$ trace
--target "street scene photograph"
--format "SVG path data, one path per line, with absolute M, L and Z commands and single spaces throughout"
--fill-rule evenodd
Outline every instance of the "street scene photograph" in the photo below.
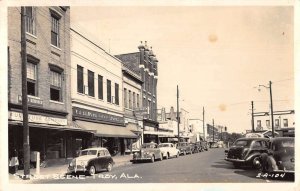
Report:
M 296 169 L 295 136 L 296 117 L 295 106 L 296 79 L 295 66 L 295 8 L 294 4 L 271 6 L 253 6 L 153 5 L 109 5 L 91 4 L 76 6 L 7 5 L 5 10 L 7 17 L 7 45 L 4 50 L 7 57 L 5 70 L 7 82 L 3 88 L 7 97 L 3 107 L 7 113 L 1 134 L 6 134 L 4 163 L 9 185 L 74 185 L 88 184 L 90 189 L 93 185 L 157 183 L 261 183 L 275 183 L 283 188 L 297 182 Z

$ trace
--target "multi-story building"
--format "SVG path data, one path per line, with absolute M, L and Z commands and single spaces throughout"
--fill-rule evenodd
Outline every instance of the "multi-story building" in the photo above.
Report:
M 158 69 L 157 65 L 158 61 L 152 50 L 148 48 L 146 41 L 145 44 L 141 44 L 138 48 L 139 48 L 139 52 L 130 53 L 132 60 L 131 64 L 135 65 L 139 65 L 141 76 L 142 81 L 144 82 L 142 85 L 142 91 L 141 98 L 142 102 L 142 107 L 148 109 L 148 113 L 147 116 L 144 116 L 143 123 L 143 142 L 158 142 L 158 123 L 156 118 L 157 102 L 157 89 L 158 73 Z M 122 62 L 125 61 L 126 63 L 126 55 L 119 55 L 117 56 Z
M 54 159 L 73 157 L 76 155 L 76 151 L 81 147 L 85 147 L 87 143 L 84 137 L 88 137 L 90 133 L 78 128 L 72 124 L 70 73 L 71 69 L 70 64 L 70 7 L 25 7 L 25 16 L 27 60 L 27 90 L 28 98 L 30 147 L 31 151 L 37 151 L 41 152 L 41 158 Z M 19 152 L 19 156 L 22 160 L 23 154 L 22 150 L 23 138 L 23 122 L 22 104 L 21 53 L 21 20 L 20 7 L 9 7 L 8 12 L 8 89 L 9 150 L 15 149 Z M 76 140 L 81 140 L 80 144 Z
M 158 134 L 159 132 L 159 141 L 162 142 L 169 142 L 173 140 L 174 140 L 175 136 L 176 138 L 178 134 L 177 120 L 175 119 L 170 119 L 166 117 L 166 113 L 165 108 L 162 108 L 157 110 L 157 120 L 159 123 Z
M 90 40 L 85 36 L 73 29 L 71 29 L 71 78 L 73 83 L 71 91 L 73 116 L 74 122 L 81 128 L 92 131 L 95 134 L 91 144 L 93 146 L 98 146 L 107 147 L 112 155 L 120 154 L 124 154 L 127 147 L 127 143 L 132 139 L 136 140 L 137 136 L 126 127 L 124 119 L 123 95 L 122 90 L 123 90 L 122 63 L 114 56 L 108 53 L 98 45 Z
M 126 143 L 126 147 L 127 151 L 130 151 L 139 149 L 142 143 L 142 131 L 143 117 L 136 112 L 138 110 L 142 107 L 142 86 L 143 82 L 141 76 L 141 72 L 139 66 L 138 58 L 135 55 L 135 53 L 130 53 L 128 54 L 116 55 L 116 57 L 122 60 L 123 84 L 123 100 L 125 123 L 128 129 L 135 133 L 139 138 L 135 142 L 131 139 Z
M 203 120 L 199 119 L 189 119 L 189 123 L 190 131 L 192 134 L 196 135 L 196 141 L 200 140 L 201 139 L 205 140 L 207 135 L 207 128 L 203 127 Z

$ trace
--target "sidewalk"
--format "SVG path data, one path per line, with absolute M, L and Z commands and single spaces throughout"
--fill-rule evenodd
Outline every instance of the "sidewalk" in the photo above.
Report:
M 51 166 L 44 168 L 41 167 L 40 170 L 40 176 L 55 175 L 64 176 L 67 171 L 69 161 L 67 161 L 63 164 L 51 164 Z M 132 159 L 132 155 L 130 153 L 129 155 L 117 156 L 112 157 L 115 163 L 116 164 L 112 167 L 115 168 L 121 166 L 127 165 L 131 164 L 130 160 Z M 11 183 L 29 183 L 33 180 L 26 181 L 21 179 L 24 173 L 24 171 L 19 169 L 15 175 L 9 174 L 9 179 Z M 30 169 L 30 173 L 32 177 L 37 176 L 36 171 L 36 169 Z

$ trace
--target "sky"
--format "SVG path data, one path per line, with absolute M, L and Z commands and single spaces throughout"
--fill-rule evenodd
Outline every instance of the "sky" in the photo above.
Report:
M 164 107 L 168 110 L 172 105 L 176 110 L 176 88 L 178 84 L 180 95 L 179 102 L 180 106 L 189 112 L 189 117 L 202 119 L 202 108 L 205 107 L 205 123 L 212 123 L 213 118 L 216 125 L 228 126 L 228 132 L 244 132 L 251 127 L 251 101 L 254 101 L 255 112 L 269 111 L 269 89 L 263 88 L 259 92 L 257 86 L 262 85 L 268 86 L 269 81 L 272 81 L 273 105 L 274 111 L 294 109 L 294 84 L 293 13 L 293 7 L 284 6 L 174 6 L 96 6 L 92 7 L 71 7 L 71 27 L 87 36 L 113 55 L 126 53 L 137 52 L 140 41 L 148 41 L 148 46 L 152 46 L 158 60 L 158 108 Z

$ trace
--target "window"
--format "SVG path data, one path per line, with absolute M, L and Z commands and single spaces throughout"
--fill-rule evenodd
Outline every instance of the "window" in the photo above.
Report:
M 137 108 L 141 107 L 140 106 L 139 101 L 139 94 L 137 94 Z
M 50 70 L 50 100 L 56 101 L 60 101 L 62 100 L 61 91 L 61 73 L 59 73 L 55 71 Z
M 25 16 L 26 14 L 25 20 L 25 24 L 26 32 L 27 32 L 33 35 L 36 35 L 35 20 L 35 8 L 33 7 L 25 7 Z
M 259 127 L 260 129 L 261 125 L 261 120 L 257 120 L 257 127 Z
M 132 98 L 130 89 L 128 92 L 129 102 L 129 109 L 132 109 L 132 103 L 131 98 Z
M 51 15 L 51 25 L 52 23 L 51 28 L 51 44 L 57 47 L 60 47 L 59 40 L 59 18 L 53 15 Z
M 133 94 L 133 109 L 137 108 L 136 107 L 136 97 L 134 96 L 136 96 L 134 91 Z
M 119 84 L 115 83 L 115 104 L 118 105 L 119 105 Z
M 37 96 L 37 65 L 30 62 L 27 62 L 27 93 L 28 95 Z
M 124 88 L 124 107 L 127 108 L 128 108 L 127 101 L 127 90 L 128 89 Z
M 107 102 L 110 102 L 111 104 L 111 81 L 109 80 L 107 80 Z
M 84 93 L 84 82 L 83 84 L 84 78 L 83 71 L 83 67 L 82 67 L 78 65 L 77 66 L 77 92 L 80 93 Z
M 103 100 L 103 76 L 99 75 L 98 76 L 98 98 L 102 100 Z
M 275 119 L 275 127 L 279 127 L 279 119 Z
M 266 120 L 266 127 L 270 127 L 270 120 Z
M 93 72 L 89 70 L 88 71 L 88 95 L 93 97 L 95 96 L 94 89 L 94 72 Z
M 284 127 L 288 127 L 288 119 L 283 119 L 283 125 Z

